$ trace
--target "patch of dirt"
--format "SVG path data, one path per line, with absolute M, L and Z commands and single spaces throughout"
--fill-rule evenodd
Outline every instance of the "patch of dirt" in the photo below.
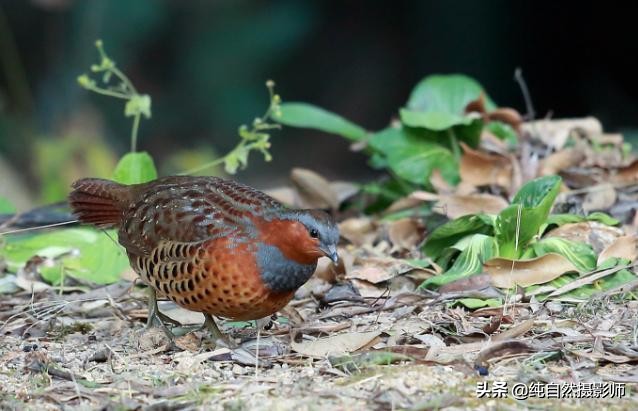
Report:
M 91 299 L 55 294 L 15 295 L 0 303 L 3 336 L 0 346 L 0 409 L 90 409 L 123 410 L 145 409 L 302 410 L 329 409 L 364 410 L 407 409 L 417 410 L 440 409 L 548 408 L 575 409 L 601 407 L 605 409 L 634 409 L 638 408 L 636 360 L 638 304 L 609 297 L 579 305 L 554 302 L 545 303 L 508 304 L 506 308 L 484 308 L 472 312 L 437 298 L 410 293 L 325 304 L 311 298 L 293 301 L 270 328 L 257 332 L 252 324 L 226 322 L 222 328 L 247 350 L 260 353 L 257 366 L 224 348 L 212 349 L 201 330 L 189 331 L 188 323 L 198 324 L 199 317 L 167 303 L 160 309 L 183 322 L 177 344 L 183 349 L 169 350 L 163 334 L 144 330 L 144 311 L 141 290 L 133 289 L 113 297 L 102 297 L 95 289 Z M 478 383 L 494 384 L 501 381 L 531 385 L 542 383 L 574 384 L 585 383 L 626 383 L 624 399 L 601 398 L 519 401 L 511 398 L 477 398 Z M 129 290 L 130 283 L 103 288 Z

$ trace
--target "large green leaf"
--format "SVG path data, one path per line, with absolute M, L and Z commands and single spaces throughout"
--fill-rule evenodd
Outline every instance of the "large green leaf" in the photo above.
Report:
M 436 228 L 428 237 L 422 249 L 428 257 L 435 259 L 439 257 L 444 250 L 455 245 L 464 238 L 474 234 L 486 234 L 491 235 L 493 232 L 493 222 L 492 217 L 485 215 L 466 215 L 446 223 Z
M 425 78 L 415 87 L 407 103 L 407 107 L 400 110 L 400 117 L 403 124 L 410 127 L 424 128 L 430 130 L 443 132 L 440 138 L 451 138 L 464 141 L 474 148 L 478 145 L 483 124 L 481 117 L 476 113 L 465 113 L 465 109 L 468 103 L 477 99 L 481 94 L 485 95 L 483 88 L 474 80 L 464 75 L 433 75 Z M 495 105 L 485 96 L 487 108 L 492 109 Z M 451 144 L 458 144 L 454 140 Z
M 497 255 L 498 251 L 497 245 L 494 237 L 481 234 L 476 234 L 466 239 L 461 240 L 466 243 L 461 246 L 463 249 L 455 261 L 451 268 L 444 273 L 430 278 L 423 283 L 420 287 L 436 286 L 440 286 L 470 275 L 478 273 L 482 271 L 483 263 Z
M 89 228 L 70 228 L 23 236 L 8 236 L 6 246 L 0 249 L 0 255 L 6 260 L 9 270 L 15 272 L 34 256 L 55 258 L 56 263 L 50 266 L 46 264 L 39 269 L 45 280 L 53 284 L 59 284 L 63 276 L 66 275 L 100 284 L 105 284 L 117 281 L 124 270 L 129 266 L 128 259 L 122 247 L 111 240 L 117 238 L 114 230 L 103 232 Z
M 590 284 L 583 285 L 576 289 L 552 298 L 558 300 L 575 301 L 588 301 L 595 295 L 626 284 L 636 279 L 636 274 L 626 269 L 622 269 L 615 273 L 597 280 Z M 549 290 L 553 291 L 581 278 L 575 274 L 565 274 L 546 284 L 531 286 L 525 289 L 526 294 L 532 293 L 542 287 L 545 288 L 549 285 Z M 549 291 L 535 296 L 540 301 L 544 301 L 548 297 Z
M 411 182 L 422 185 L 428 181 L 430 175 L 434 169 L 439 169 L 448 181 L 455 181 L 458 177 L 458 169 L 451 151 L 432 140 L 436 137 L 433 133 L 420 133 L 403 127 L 399 128 L 390 127 L 372 135 L 368 142 L 369 146 L 383 156 L 390 168 L 400 177 Z
M 586 301 L 595 295 L 631 282 L 636 279 L 636 275 L 627 269 L 623 269 L 615 273 L 600 279 L 591 284 L 582 286 L 558 297 L 559 299 L 568 298 L 577 298 Z
M 530 181 L 521 187 L 513 199 L 511 204 L 520 204 L 527 208 L 533 208 L 541 206 L 551 200 L 550 207 L 554 200 L 560 187 L 562 180 L 560 176 L 545 176 Z
M 147 152 L 130 152 L 123 156 L 118 163 L 113 174 L 113 180 L 123 184 L 135 184 L 147 182 L 157 178 L 157 172 L 152 158 Z
M 413 90 L 407 103 L 407 108 L 413 111 L 430 112 L 439 112 L 459 115 L 463 115 L 467 104 L 477 99 L 483 92 L 485 99 L 486 110 L 492 110 L 497 107 L 486 94 L 483 88 L 476 80 L 464 75 L 453 74 L 451 75 L 432 75 L 425 78 L 417 84 Z
M 361 127 L 338 115 L 316 106 L 307 103 L 290 102 L 280 104 L 281 112 L 273 118 L 279 123 L 290 126 L 315 129 L 329 133 L 336 134 L 351 140 L 359 140 L 366 136 L 367 132 Z
M 496 219 L 495 226 L 496 236 L 499 247 L 500 257 L 515 259 L 519 258 L 528 242 L 539 233 L 540 228 L 546 221 L 561 184 L 561 178 L 557 176 L 546 176 L 528 182 L 521 188 L 514 198 L 511 205 L 500 212 Z
M 596 254 L 590 245 L 584 243 L 557 237 L 551 237 L 540 240 L 532 246 L 536 255 L 541 256 L 550 253 L 556 253 L 561 255 L 568 259 L 580 272 L 588 272 L 596 269 L 597 259 Z
M 421 127 L 438 131 L 445 130 L 458 125 L 468 125 L 475 121 L 480 121 L 479 117 L 466 115 L 459 115 L 451 113 L 439 111 L 429 111 L 427 112 L 415 111 L 407 109 L 400 109 L 400 117 L 403 124 L 412 127 Z
M 548 217 L 546 222 L 548 226 L 556 225 L 560 226 L 565 224 L 582 222 L 585 221 L 596 221 L 606 225 L 614 226 L 619 224 L 621 222 L 605 213 L 601 212 L 593 212 L 587 216 L 583 216 L 574 214 L 552 214 Z

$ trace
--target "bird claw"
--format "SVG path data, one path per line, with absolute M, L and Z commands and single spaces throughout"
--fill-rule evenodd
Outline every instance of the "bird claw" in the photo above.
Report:
M 215 346 L 220 346 L 228 348 L 232 350 L 239 346 L 220 331 L 213 318 L 210 314 L 204 314 L 205 320 L 204 324 L 202 325 L 202 329 L 208 330 L 213 338 L 209 339 Z
M 164 314 L 160 312 L 157 304 L 156 293 L 152 287 L 149 287 L 149 292 L 148 315 L 146 327 L 147 330 L 156 327 L 161 329 L 165 334 L 169 341 L 169 346 L 173 348 L 176 347 L 175 340 L 175 336 L 165 324 L 167 322 L 173 325 L 181 325 L 176 321 Z
M 178 321 L 161 312 L 158 310 L 157 312 L 157 316 L 161 322 L 170 324 L 175 327 L 178 327 L 183 325 Z

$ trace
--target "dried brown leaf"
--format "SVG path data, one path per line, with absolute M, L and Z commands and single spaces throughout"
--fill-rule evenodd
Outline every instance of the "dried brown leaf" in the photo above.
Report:
M 485 274 L 479 274 L 471 276 L 462 278 L 444 285 L 439 288 L 439 292 L 442 294 L 463 292 L 473 290 L 479 290 L 490 286 L 491 284 L 490 276 Z
M 603 183 L 589 188 L 582 205 L 584 211 L 587 213 L 597 210 L 605 210 L 611 207 L 616 203 L 617 195 L 615 188 L 610 183 Z
M 486 342 L 483 341 L 479 342 L 474 342 L 441 347 L 435 346 L 431 346 L 424 360 L 435 362 L 439 364 L 449 364 L 460 360 L 464 360 L 464 356 L 470 353 L 479 351 L 486 346 Z
M 336 193 L 338 203 L 341 204 L 346 200 L 352 197 L 358 193 L 360 189 L 358 184 L 355 184 L 351 182 L 343 181 L 334 181 L 330 183 L 332 191 Z
M 278 187 L 270 189 L 264 191 L 266 194 L 285 204 L 290 205 L 296 205 L 296 196 L 297 196 L 296 192 L 293 188 L 287 187 Z
M 326 257 L 323 257 L 318 260 L 317 267 L 313 276 L 329 283 L 334 283 L 339 275 L 345 274 L 345 268 L 344 263 L 341 257 L 339 261 L 336 266 L 331 260 Z
M 629 165 L 620 168 L 616 170 L 616 173 L 610 176 L 610 181 L 613 183 L 626 184 L 638 182 L 638 160 L 636 160 Z
M 525 287 L 532 285 L 541 284 L 551 281 L 565 273 L 571 271 L 578 271 L 574 265 L 564 257 L 558 254 L 550 253 L 534 259 L 521 261 L 517 261 L 501 258 L 491 259 L 484 264 L 484 270 L 490 274 L 492 284 L 497 287 L 504 288 L 510 288 L 518 285 Z
M 297 190 L 301 206 L 308 208 L 324 208 L 337 209 L 339 205 L 339 200 L 337 194 L 331 185 L 324 177 L 313 171 L 301 168 L 294 168 L 291 172 L 291 180 L 294 186 Z
M 610 257 L 614 257 L 627 259 L 631 262 L 635 261 L 638 256 L 638 238 L 634 236 L 621 236 L 603 250 L 598 257 L 598 265 Z
M 377 284 L 391 279 L 397 276 L 408 272 L 415 269 L 413 266 L 401 260 L 390 257 L 369 257 L 362 261 L 362 265 L 357 265 L 353 266 L 351 271 L 347 272 L 346 278 L 364 280 L 374 284 Z
M 512 108 L 506 107 L 502 107 L 496 109 L 488 114 L 488 119 L 491 121 L 500 121 L 509 125 L 514 129 L 518 131 L 520 128 L 523 121 L 521 116 L 519 112 Z
M 501 197 L 489 194 L 480 194 L 458 195 L 450 195 L 440 196 L 439 200 L 436 205 L 437 209 L 442 209 L 449 219 L 455 219 L 465 215 L 481 213 L 493 214 L 497 214 L 509 205 L 507 201 Z
M 395 201 L 385 210 L 384 214 L 388 214 L 407 209 L 413 208 L 422 204 L 422 200 L 409 196 L 407 197 L 403 197 Z
M 563 170 L 577 165 L 584 159 L 585 155 L 582 150 L 575 148 L 564 148 L 548 156 L 542 160 L 540 167 L 540 175 L 550 175 L 557 174 Z
M 466 112 L 464 113 L 469 113 L 476 112 L 482 114 L 486 114 L 485 100 L 485 96 L 483 92 L 481 92 L 478 97 L 474 100 L 470 101 L 466 106 L 464 111 Z
M 518 324 L 514 325 L 501 333 L 493 336 L 492 339 L 494 341 L 504 341 L 518 337 L 525 334 L 533 328 L 534 323 L 534 319 L 528 319 Z
M 392 294 L 387 286 L 375 284 L 364 280 L 352 279 L 351 281 L 353 286 L 357 291 L 359 296 L 364 299 L 366 298 L 370 299 L 374 299 L 382 297 L 386 297 L 392 295 Z
M 376 228 L 372 219 L 365 217 L 360 217 L 356 218 L 350 218 L 345 220 L 339 224 L 340 235 L 354 245 L 359 246 L 372 243 L 377 236 Z
M 423 234 L 423 230 L 420 224 L 417 220 L 410 218 L 405 218 L 390 222 L 388 226 L 388 235 L 390 240 L 393 245 L 393 250 L 410 250 L 416 247 L 417 244 L 422 241 Z
M 443 177 L 439 169 L 435 169 L 430 176 L 430 183 L 437 193 L 442 194 L 447 194 L 455 192 L 455 187 L 451 186 Z
M 615 227 L 608 226 L 602 223 L 594 221 L 565 224 L 548 232 L 544 237 L 555 237 L 564 238 L 568 240 L 579 242 L 584 242 L 591 245 L 596 253 L 600 253 L 604 249 L 610 245 L 619 237 L 624 235 L 623 231 Z
M 369 332 L 352 332 L 335 335 L 310 341 L 304 341 L 300 343 L 293 341 L 291 343 L 292 350 L 305 356 L 316 358 L 324 358 L 329 355 L 339 355 L 353 352 L 368 345 L 381 334 L 377 331 Z
M 509 357 L 536 351 L 534 349 L 525 343 L 520 341 L 499 341 L 497 342 L 493 342 L 489 345 L 480 351 L 475 361 L 475 367 L 489 367 L 489 361 L 493 361 L 498 358 Z
M 602 126 L 599 120 L 593 117 L 586 117 L 586 118 L 551 120 L 541 120 L 522 123 L 521 128 L 523 133 L 532 135 L 540 139 L 544 144 L 557 150 L 559 150 L 563 148 L 572 130 L 578 129 L 589 135 L 598 135 L 602 134 Z
M 410 194 L 409 198 L 415 199 L 420 201 L 424 201 L 428 202 L 433 201 L 437 201 L 440 197 L 440 195 L 435 193 L 431 193 L 426 191 L 414 191 L 414 192 Z
M 512 167 L 511 159 L 503 156 L 485 153 L 471 148 L 463 143 L 460 143 L 464 151 L 460 164 L 460 175 L 462 182 L 471 184 L 476 187 L 490 185 L 495 185 L 509 188 L 512 182 Z
M 509 147 L 506 141 L 501 139 L 485 128 L 481 133 L 480 142 L 480 148 L 485 151 L 505 155 L 509 154 Z

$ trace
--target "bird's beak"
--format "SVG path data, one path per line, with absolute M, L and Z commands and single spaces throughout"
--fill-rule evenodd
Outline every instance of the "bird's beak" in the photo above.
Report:
M 338 263 L 339 257 L 335 245 L 331 245 L 326 248 L 321 248 L 321 250 L 335 265 Z

